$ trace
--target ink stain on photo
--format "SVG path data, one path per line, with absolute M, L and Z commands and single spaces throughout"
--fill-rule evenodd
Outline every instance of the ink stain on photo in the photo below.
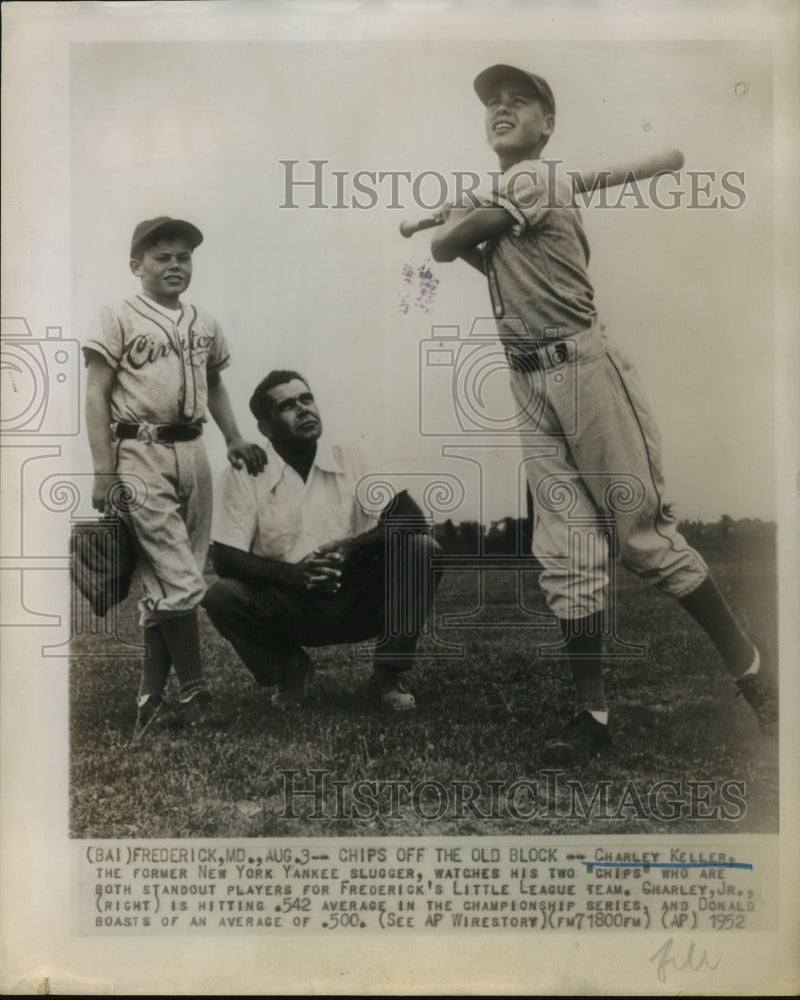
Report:
M 435 301 L 439 282 L 432 269 L 432 258 L 426 258 L 420 266 L 406 262 L 401 269 L 401 276 L 403 287 L 400 293 L 400 302 L 399 311 L 404 315 L 408 315 L 412 310 L 417 309 L 423 312 L 429 312 Z

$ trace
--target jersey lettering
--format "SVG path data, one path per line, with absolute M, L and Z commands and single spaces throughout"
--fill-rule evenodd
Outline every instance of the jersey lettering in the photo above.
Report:
M 156 343 L 154 338 L 144 335 L 140 335 L 135 338 L 126 349 L 123 356 L 129 367 L 138 370 L 167 356 L 171 353 L 178 355 L 174 345 L 170 343 Z

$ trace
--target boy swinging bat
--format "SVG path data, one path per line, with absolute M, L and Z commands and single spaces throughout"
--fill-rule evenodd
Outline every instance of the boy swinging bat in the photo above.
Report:
M 569 175 L 572 181 L 574 192 L 581 194 L 655 177 L 663 173 L 680 170 L 684 163 L 684 156 L 679 149 L 669 149 L 629 164 L 623 164 L 596 170 L 589 170 Z M 446 210 L 414 221 L 404 220 L 400 223 L 399 230 L 402 236 L 407 238 L 418 232 L 444 224 L 450 210 Z
M 777 721 L 777 703 L 760 670 L 760 653 L 737 623 L 700 555 L 682 538 L 665 497 L 659 433 L 630 363 L 607 341 L 598 322 L 588 268 L 589 249 L 570 176 L 560 172 L 554 179 L 539 158 L 556 125 L 555 99 L 548 83 L 538 75 L 505 65 L 495 65 L 479 74 L 473 85 L 485 109 L 486 136 L 503 172 L 493 193 L 474 204 L 442 209 L 436 218 L 431 251 L 436 262 L 463 259 L 486 275 L 499 336 L 508 358 L 512 393 L 528 425 L 521 428 L 526 471 L 534 505 L 533 551 L 543 567 L 539 582 L 563 635 L 574 684 L 576 714 L 563 730 L 539 748 L 542 762 L 572 764 L 609 751 L 611 740 L 602 673 L 602 620 L 607 611 L 610 550 L 601 525 L 614 519 L 616 548 L 623 565 L 677 601 L 709 635 L 734 683 L 753 709 L 765 732 Z M 681 166 L 682 156 L 674 152 L 660 167 L 657 160 L 627 168 L 615 183 L 622 183 L 632 169 L 639 178 Z M 615 483 L 637 483 L 636 503 L 620 504 L 615 501 Z M 571 498 L 568 512 L 551 498 L 560 493 Z M 578 179 L 587 191 L 598 177 L 586 174 Z M 578 428 L 568 429 L 568 418 L 574 415 L 577 396 Z M 575 521 L 582 523 L 576 545 Z

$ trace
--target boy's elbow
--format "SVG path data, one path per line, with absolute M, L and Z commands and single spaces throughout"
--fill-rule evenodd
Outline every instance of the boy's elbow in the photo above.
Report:
M 434 236 L 431 242 L 431 254 L 435 262 L 450 262 L 456 259 L 458 253 L 449 245 L 447 240 L 440 236 Z

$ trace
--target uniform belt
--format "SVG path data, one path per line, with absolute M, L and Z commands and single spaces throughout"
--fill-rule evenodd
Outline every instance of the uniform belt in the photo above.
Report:
M 564 364 L 574 360 L 576 355 L 575 344 L 571 341 L 547 341 L 535 346 L 516 347 L 506 346 L 505 350 L 509 365 L 514 371 L 525 373 L 544 370 Z
M 158 443 L 170 443 L 194 440 L 202 434 L 202 424 L 155 424 L 118 422 L 115 426 L 115 432 L 118 439 L 137 439 L 151 441 Z

